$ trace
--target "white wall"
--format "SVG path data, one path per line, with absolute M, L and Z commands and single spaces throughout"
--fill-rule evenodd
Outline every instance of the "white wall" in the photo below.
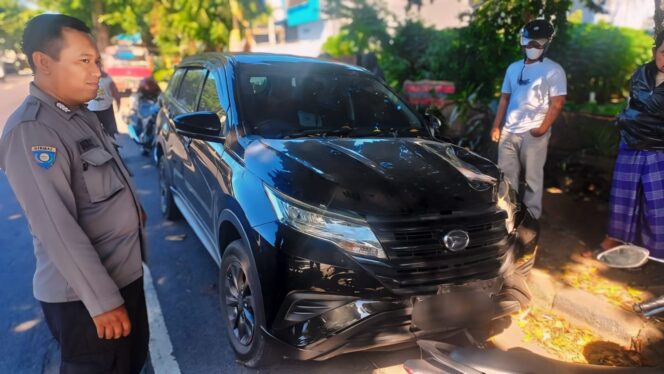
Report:
M 583 22 L 593 23 L 604 21 L 615 26 L 627 27 L 652 31 L 654 27 L 654 17 L 655 6 L 653 0 L 606 0 L 604 7 L 606 14 L 594 13 L 581 6 L 578 0 L 576 0 L 572 10 L 583 9 Z
M 467 24 L 467 22 L 463 22 L 458 18 L 463 12 L 468 12 L 472 9 L 469 4 L 469 0 L 436 0 L 432 3 L 428 0 L 423 0 L 423 5 L 419 12 L 415 9 L 410 12 L 416 16 L 419 16 L 424 24 L 428 26 L 432 26 L 440 29 L 445 28 L 461 27 Z M 395 14 L 401 22 L 406 18 L 406 13 L 405 9 L 407 2 L 406 0 L 385 0 L 391 12 Z

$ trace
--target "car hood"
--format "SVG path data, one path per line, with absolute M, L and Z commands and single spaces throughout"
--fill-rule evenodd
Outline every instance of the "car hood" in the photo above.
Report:
M 257 138 L 247 145 L 244 156 L 247 169 L 262 180 L 268 186 L 296 199 L 321 208 L 337 211 L 350 211 L 366 217 L 420 214 L 437 214 L 488 208 L 493 202 L 493 188 L 499 176 L 498 168 L 488 160 L 452 144 L 416 138 L 363 139 L 351 138 L 317 138 L 286 140 Z

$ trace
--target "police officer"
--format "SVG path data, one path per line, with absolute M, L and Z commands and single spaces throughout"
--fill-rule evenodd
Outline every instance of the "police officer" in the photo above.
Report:
M 148 325 L 142 278 L 142 261 L 145 249 L 143 234 L 144 215 L 128 173 L 117 152 L 114 140 L 105 133 L 97 117 L 82 105 L 95 97 L 100 77 L 99 54 L 88 27 L 78 19 L 59 14 L 42 14 L 31 19 L 24 30 L 23 47 L 35 76 L 30 86 L 30 94 L 9 119 L 0 138 L 0 163 L 27 217 L 33 238 L 36 267 L 33 283 L 35 297 L 40 301 L 48 326 L 61 347 L 61 373 L 139 373 L 148 354 Z

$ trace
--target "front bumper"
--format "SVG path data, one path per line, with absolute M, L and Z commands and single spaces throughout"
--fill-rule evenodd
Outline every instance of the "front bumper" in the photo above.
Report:
M 377 349 L 386 350 L 414 344 L 420 338 L 442 339 L 468 328 L 480 328 L 491 325 L 493 321 L 517 312 L 523 305 L 523 298 L 513 297 L 509 286 L 513 284 L 525 284 L 525 275 L 534 260 L 535 245 L 531 242 L 523 243 L 518 234 L 510 236 L 498 244 L 502 249 L 496 252 L 499 264 L 492 273 L 484 271 L 475 275 L 462 271 L 456 271 L 457 281 L 446 282 L 419 283 L 417 287 L 409 287 L 389 281 L 390 270 L 370 260 L 354 257 L 331 244 L 302 234 L 278 224 L 271 224 L 269 230 L 264 227 L 258 229 L 260 252 L 278 254 L 274 264 L 278 276 L 269 286 L 263 278 L 263 293 L 272 306 L 272 312 L 268 312 L 268 328 L 262 332 L 279 347 L 283 356 L 298 359 L 324 360 L 338 355 L 357 351 Z M 420 280 L 422 276 L 417 274 L 412 279 Z M 266 231 L 277 235 L 261 235 Z M 463 306 L 451 309 L 450 305 Z
M 282 356 L 302 360 L 324 360 L 346 353 L 369 350 L 391 350 L 413 345 L 419 339 L 442 339 L 456 334 L 470 326 L 476 327 L 488 325 L 493 321 L 520 311 L 519 304 L 511 299 L 501 297 L 492 304 L 492 309 L 479 313 L 466 314 L 465 318 L 447 319 L 436 328 L 421 329 L 412 324 L 414 307 L 412 300 L 394 301 L 383 301 L 358 299 L 341 306 L 274 334 L 263 331 L 280 351 Z M 307 298 L 306 294 L 298 294 L 298 297 Z M 442 322 L 443 318 L 437 317 L 436 322 Z M 434 298 L 441 297 L 435 295 L 429 297 Z

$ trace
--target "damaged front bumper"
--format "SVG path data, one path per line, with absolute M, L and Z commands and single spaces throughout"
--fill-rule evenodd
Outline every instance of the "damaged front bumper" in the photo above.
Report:
M 275 335 L 262 331 L 274 341 L 284 357 L 305 360 L 325 360 L 338 355 L 352 352 L 368 350 L 391 350 L 415 344 L 417 340 L 422 338 L 441 339 L 457 334 L 465 328 L 488 325 L 493 321 L 517 312 L 521 309 L 519 303 L 505 295 L 500 295 L 486 303 L 482 303 L 482 310 L 473 310 L 473 306 L 480 305 L 467 303 L 457 304 L 461 308 L 449 308 L 450 303 L 458 301 L 458 294 L 448 294 L 414 297 L 399 301 L 387 301 L 347 298 L 347 303 L 301 322 L 296 323 Z M 286 321 L 300 318 L 299 310 L 316 305 L 321 308 L 326 304 L 331 305 L 337 303 L 342 299 L 333 297 L 329 299 L 320 294 L 295 293 L 290 295 L 293 305 L 288 315 L 284 316 Z
M 516 313 L 527 305 L 531 297 L 525 280 L 534 262 L 538 237 L 538 231 L 523 231 L 520 226 L 511 236 L 496 244 L 502 247 L 497 258 L 502 265 L 487 277 L 475 276 L 426 288 L 398 287 L 391 284 L 386 272 L 394 271 L 357 258 L 334 264 L 318 262 L 292 254 L 285 254 L 281 259 L 287 263 L 288 273 L 283 284 L 285 293 L 270 325 L 263 333 L 279 347 L 283 356 L 298 359 L 324 360 L 341 354 L 366 350 L 390 350 L 412 345 L 420 338 L 443 339 L 457 334 L 463 330 L 488 327 L 495 321 Z M 309 238 L 307 248 L 313 244 Z M 341 257 L 329 256 L 329 260 Z

